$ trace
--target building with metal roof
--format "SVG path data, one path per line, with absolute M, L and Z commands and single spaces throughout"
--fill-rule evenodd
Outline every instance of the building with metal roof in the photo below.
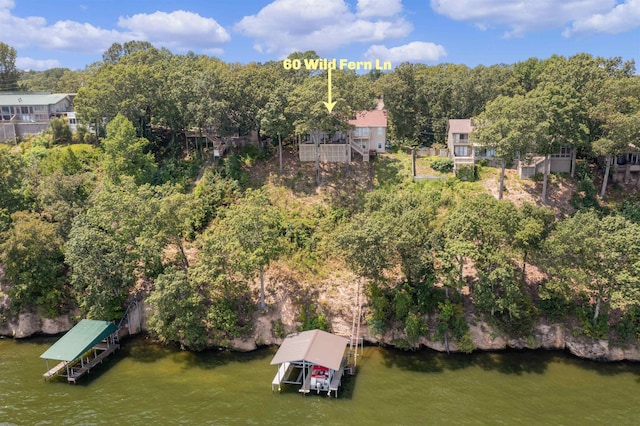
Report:
M 15 141 L 25 136 L 38 134 L 47 128 L 51 119 L 57 117 L 66 118 L 72 128 L 76 125 L 73 104 L 73 100 L 76 94 L 62 93 L 26 93 L 12 92 L 10 93 L 0 93 L 0 142 Z
M 325 391 L 330 395 L 332 390 L 337 395 L 346 362 L 345 350 L 350 339 L 320 330 L 311 330 L 288 335 L 271 361 L 270 365 L 278 365 L 278 370 L 272 382 L 272 390 L 277 386 L 280 391 L 282 383 L 297 384 L 302 385 L 299 392 L 308 393 L 313 390 L 318 392 Z
M 45 380 L 58 375 L 67 377 L 68 382 L 73 383 L 80 377 L 89 371 L 120 347 L 118 342 L 117 329 L 116 325 L 108 321 L 103 321 L 83 319 L 39 357 L 46 360 L 47 366 L 47 371 L 44 375 Z M 60 361 L 57 365 L 50 369 L 48 360 Z

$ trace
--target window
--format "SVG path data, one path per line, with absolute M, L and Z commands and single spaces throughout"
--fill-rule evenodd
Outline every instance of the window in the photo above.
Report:
M 383 136 L 383 129 L 382 127 L 378 127 L 377 130 L 378 136 Z
M 382 143 L 380 142 L 378 142 L 378 148 L 376 149 L 380 150 L 384 149 L 382 147 Z
M 74 118 L 70 118 L 69 120 L 69 124 L 74 125 L 76 124 L 76 119 Z
M 470 155 L 470 147 L 466 146 L 458 146 L 454 147 L 454 156 L 465 157 L 471 156 Z
M 564 146 L 560 148 L 559 152 L 551 155 L 552 158 L 571 158 L 571 148 L 567 146 Z
M 356 128 L 354 132 L 354 136 L 357 138 L 361 138 L 368 137 L 369 135 L 369 128 L 361 127 L 357 128 Z
M 485 158 L 491 158 L 495 157 L 496 153 L 496 149 L 495 148 L 491 149 L 483 148 L 475 148 L 474 151 L 476 157 Z
M 456 133 L 452 136 L 454 136 L 454 142 L 457 143 L 468 143 L 469 137 L 468 138 L 469 135 L 465 133 L 466 134 L 462 134 Z
M 37 105 L 33 107 L 35 112 L 39 112 L 48 111 L 48 109 L 46 105 Z

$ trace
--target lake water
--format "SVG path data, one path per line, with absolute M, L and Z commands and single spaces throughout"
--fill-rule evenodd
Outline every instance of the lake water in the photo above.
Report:
M 0 424 L 36 425 L 119 424 L 147 425 L 166 424 L 234 424 L 359 425 L 483 424 L 532 425 L 640 424 L 640 365 L 629 363 L 604 364 L 579 360 L 558 352 L 514 352 L 448 356 L 428 351 L 409 353 L 367 346 L 359 362 L 357 375 L 346 379 L 337 399 L 313 394 L 302 396 L 294 386 L 272 393 L 270 384 L 277 370 L 268 364 L 276 349 L 265 349 L 246 354 L 217 351 L 196 354 L 154 344 L 143 336 L 123 341 L 123 350 L 74 385 L 63 382 L 43 382 L 42 375 L 47 366 L 39 357 L 56 339 L 47 338 L 16 341 L 9 339 L 0 340 Z

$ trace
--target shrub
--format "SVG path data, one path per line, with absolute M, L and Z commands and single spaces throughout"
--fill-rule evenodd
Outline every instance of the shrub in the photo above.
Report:
M 281 319 L 276 319 L 278 320 L 273 320 L 271 321 L 273 333 L 275 337 L 279 338 L 283 338 L 286 336 L 285 331 L 284 325 Z
M 590 176 L 584 175 L 578 183 L 570 201 L 570 203 L 576 210 L 591 209 L 600 210 L 601 207 L 596 196 L 597 191 Z
M 325 331 L 330 331 L 329 321 L 323 313 L 318 311 L 314 305 L 305 306 L 303 305 L 300 312 L 299 321 L 302 322 L 302 325 L 298 327 L 298 331 L 303 331 L 308 330 L 319 329 Z
M 590 176 L 590 170 L 588 161 L 580 159 L 579 159 L 577 160 L 576 161 L 576 171 L 575 175 L 577 179 L 581 179 L 587 176 Z
M 476 165 L 460 165 L 456 171 L 456 176 L 459 180 L 472 182 L 478 180 L 479 176 L 479 167 Z
M 432 169 L 441 173 L 450 173 L 453 169 L 454 164 L 452 159 L 446 158 L 440 158 L 433 160 L 430 165 Z
M 577 311 L 577 316 L 581 326 L 579 332 L 592 339 L 606 339 L 609 332 L 608 317 L 608 313 L 601 313 L 595 322 L 593 321 L 594 307 L 587 303 L 581 306 Z
M 616 326 L 616 330 L 620 343 L 635 342 L 640 345 L 640 306 L 634 305 L 628 308 L 625 312 L 619 323 Z

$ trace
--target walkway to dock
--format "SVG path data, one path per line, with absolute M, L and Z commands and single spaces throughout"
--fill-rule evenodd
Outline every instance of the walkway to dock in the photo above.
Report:
M 281 391 L 281 385 L 286 379 L 290 373 L 291 362 L 285 362 L 279 365 L 278 371 L 275 376 L 272 382 L 272 391 L 274 391 L 274 386 L 278 386 L 278 390 Z

